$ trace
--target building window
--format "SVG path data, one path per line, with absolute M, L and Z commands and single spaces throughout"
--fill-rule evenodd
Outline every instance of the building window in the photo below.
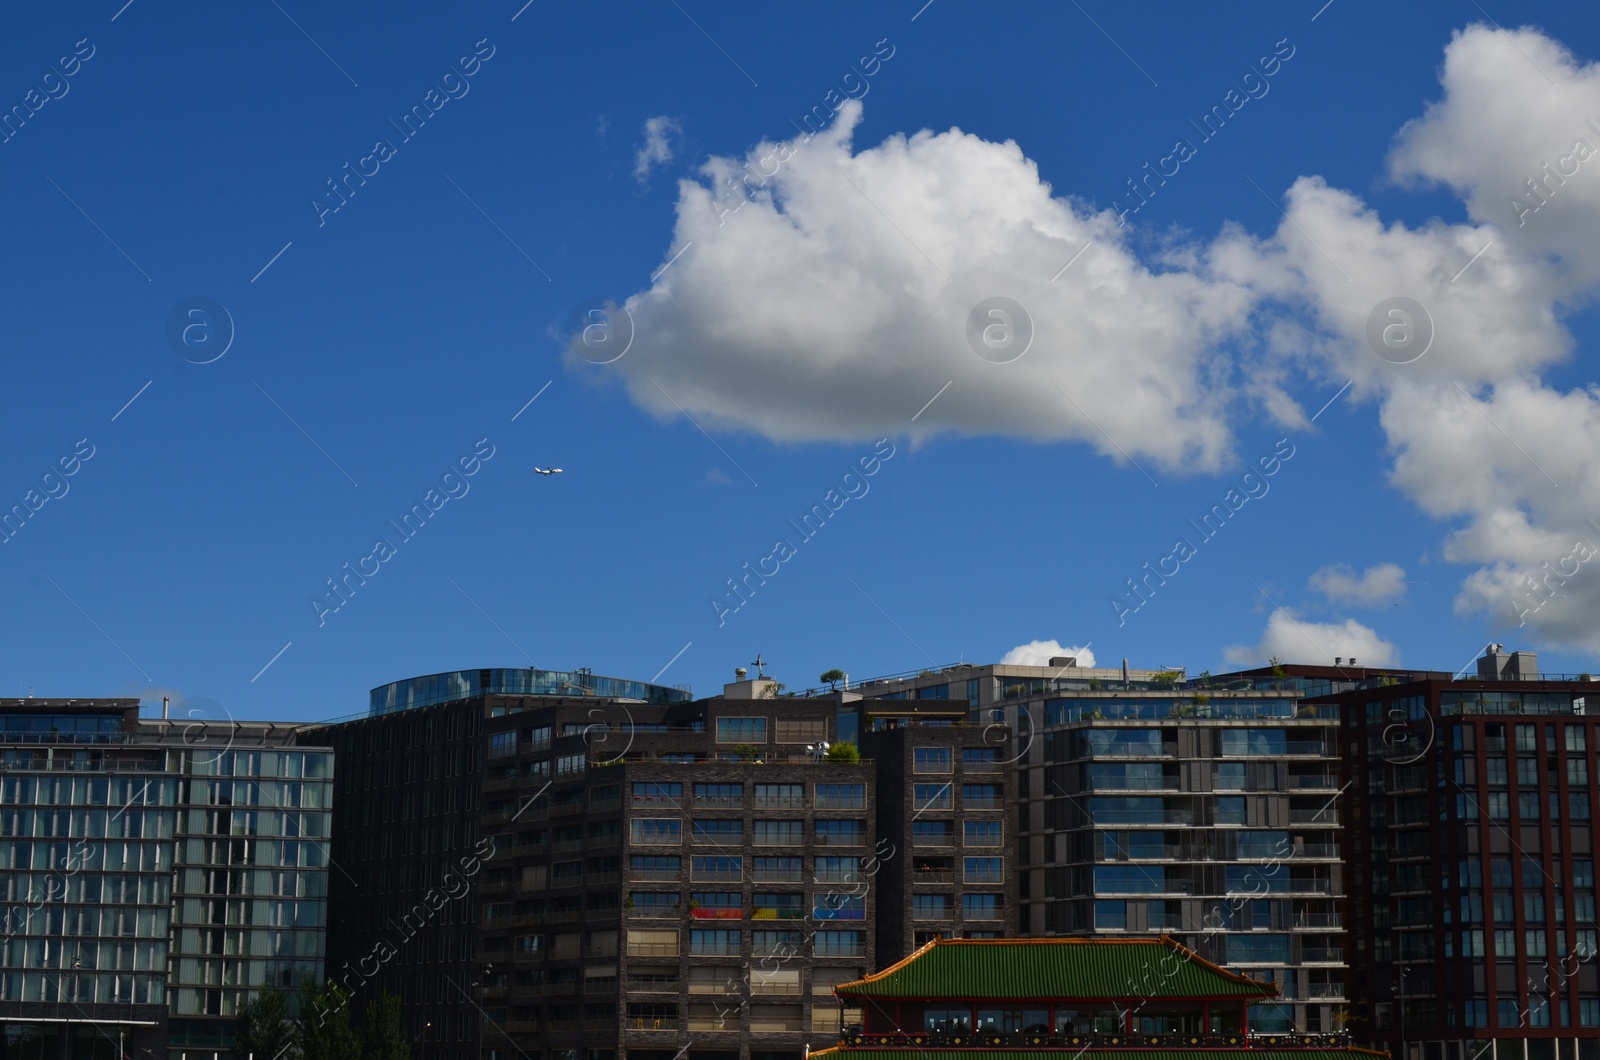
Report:
M 636 804 L 666 803 L 676 807 L 682 804 L 683 792 L 683 784 L 676 782 L 635 782 L 632 786 L 632 801 Z
M 1533 724 L 1516 724 L 1515 729 L 1516 751 L 1537 751 L 1537 726 Z
M 789 957 L 801 953 L 804 942 L 804 933 L 796 930 L 753 930 L 752 935 L 752 956 L 758 957 L 767 956 Z
M 963 898 L 963 917 L 967 920 L 1002 920 L 1001 905 L 1001 896 L 993 893 L 966 893 Z
M 752 920 L 800 919 L 804 916 L 803 909 L 803 895 L 799 893 L 758 893 L 753 896 Z
M 964 867 L 964 882 L 969 883 L 1003 883 L 1003 859 L 999 857 L 964 857 L 963 861 Z
M 1126 901 L 1106 900 L 1099 900 L 1094 903 L 1095 929 L 1125 930 L 1127 926 L 1127 905 Z
M 491 759 L 515 754 L 517 747 L 517 735 L 515 731 L 491 734 L 488 755 Z
M 1495 943 L 1495 956 L 1509 958 L 1516 956 L 1516 931 L 1508 929 L 1498 929 L 1494 931 Z
M 696 783 L 693 788 L 695 803 L 702 805 L 738 806 L 742 801 L 743 793 L 743 785 L 739 783 Z
M 556 777 L 580 775 L 584 772 L 586 765 L 586 756 L 581 753 L 573 755 L 558 756 L 556 760 Z
M 1487 798 L 1488 817 L 1493 820 L 1508 820 L 1510 815 L 1509 795 L 1504 792 L 1489 792 Z
M 857 856 L 818 856 L 815 860 L 815 880 L 820 883 L 853 883 L 860 879 L 861 859 Z
M 754 795 L 756 808 L 775 808 L 798 809 L 803 807 L 803 784 L 755 784 Z
M 798 883 L 803 881 L 803 859 L 798 857 L 767 857 L 755 857 L 753 861 L 752 878 L 753 882 L 791 882 Z
M 1001 786 L 997 784 L 964 784 L 962 797 L 964 809 L 1002 809 Z
M 682 898 L 678 892 L 644 891 L 634 891 L 629 894 L 629 906 L 634 916 L 651 918 L 672 917 L 677 915 Z
M 938 919 L 950 919 L 952 911 L 951 896 L 939 894 L 914 894 L 913 899 L 913 919 L 921 920 Z
M 865 841 L 865 822 L 857 819 L 818 819 L 815 823 L 815 834 L 818 844 L 842 847 L 862 846 Z
M 716 720 L 716 740 L 720 743 L 734 743 L 765 744 L 767 740 L 767 719 L 763 717 L 721 717 Z
M 914 747 L 914 773 L 952 773 L 952 749 L 948 747 Z
M 963 748 L 963 770 L 968 773 L 991 773 L 998 772 L 1002 765 L 1001 752 L 999 748 L 986 747 L 978 748 Z
M 707 843 L 718 845 L 738 846 L 742 842 L 743 834 L 743 819 L 695 819 L 693 823 L 693 838 L 695 843 Z
M 816 809 L 866 809 L 865 784 L 824 784 L 818 783 L 815 790 Z
M 736 929 L 695 929 L 690 931 L 691 937 L 691 955 L 700 956 L 736 956 L 740 954 L 740 931 Z
M 1541 818 L 1540 807 L 1540 800 L 1538 792 L 1521 792 L 1518 796 L 1518 816 L 1522 822 L 1537 821 Z
M 759 820 L 754 822 L 754 845 L 759 846 L 788 845 L 801 845 L 803 841 L 803 822 L 799 820 L 786 820 L 764 821 Z
M 692 919 L 728 919 L 737 920 L 743 918 L 743 902 L 741 894 L 737 892 L 702 892 L 690 892 L 690 915 Z
M 1600 998 L 1587 997 L 1579 999 L 1579 1021 L 1581 1026 L 1589 1027 L 1600 1026 Z M 1573 730 L 1569 729 L 1569 733 Z
M 952 808 L 953 801 L 951 795 L 952 785 L 948 782 L 943 783 L 918 783 L 914 785 L 913 810 L 947 810 Z
M 670 956 L 677 956 L 679 952 L 679 932 L 674 929 L 661 930 L 645 929 L 629 929 L 627 933 L 627 951 L 629 956 L 657 957 Z
M 816 743 L 827 739 L 827 723 L 825 718 L 806 719 L 802 718 L 778 718 L 775 727 L 775 742 L 782 744 L 803 744 Z
M 865 920 L 864 895 L 820 892 L 816 895 L 812 915 L 815 920 Z
M 632 841 L 635 845 L 680 845 L 682 840 L 682 820 L 675 818 L 636 818 L 631 821 Z
M 742 879 L 742 856 L 693 856 L 691 863 L 691 879 L 698 881 L 723 882 L 737 882 Z
M 1588 790 L 1581 791 L 1572 791 L 1568 793 L 1569 802 L 1568 806 L 1569 816 L 1573 821 L 1590 819 L 1590 802 Z
M 635 879 L 652 880 L 676 879 L 682 867 L 680 857 L 676 855 L 633 855 L 631 859 L 632 874 Z
M 1565 727 L 1565 737 L 1566 749 L 1570 752 L 1582 752 L 1586 750 L 1586 730 L 1580 725 L 1573 724 Z
M 866 952 L 865 935 L 864 931 L 834 930 L 818 930 L 814 937 L 814 956 L 819 957 L 853 957 L 864 956 Z
M 912 842 L 914 846 L 948 847 L 954 845 L 954 827 L 952 821 L 938 821 L 916 820 L 912 822 L 913 828 Z
M 963 825 L 965 846 L 970 847 L 979 847 L 1000 846 L 1002 842 L 1002 824 L 997 821 L 964 821 Z

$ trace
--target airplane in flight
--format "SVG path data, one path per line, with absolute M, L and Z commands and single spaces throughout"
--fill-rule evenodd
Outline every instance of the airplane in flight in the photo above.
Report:
M 543 469 L 545 468 L 534 467 L 533 471 L 538 474 L 549 476 L 550 475 L 562 473 L 563 469 L 557 468 Z

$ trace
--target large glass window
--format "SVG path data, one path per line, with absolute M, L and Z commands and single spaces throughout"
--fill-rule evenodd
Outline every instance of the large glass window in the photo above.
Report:
M 1003 859 L 999 857 L 964 857 L 963 861 L 964 871 L 964 882 L 969 883 L 1003 883 Z
M 693 823 L 693 835 L 695 843 L 707 843 L 719 845 L 736 846 L 741 843 L 743 835 L 743 819 L 695 819 Z
M 952 748 L 948 747 L 914 747 L 914 773 L 951 773 L 953 768 Z
M 818 783 L 816 787 L 816 809 L 866 809 L 865 784 L 826 784 Z
M 952 914 L 951 896 L 940 894 L 914 894 L 913 899 L 913 918 L 921 920 L 932 919 L 949 919 Z
M 690 931 L 691 939 L 690 955 L 707 956 L 736 956 L 740 954 L 740 931 L 736 929 L 694 929 Z
M 682 843 L 682 820 L 675 818 L 636 818 L 631 821 L 632 841 L 635 845 L 677 845 Z
M 819 819 L 815 821 L 816 837 L 819 844 L 844 847 L 859 846 L 865 844 L 865 822 L 857 819 Z
M 752 955 L 757 957 L 768 956 L 788 957 L 801 953 L 804 945 L 804 933 L 796 930 L 753 930 L 752 935 Z
M 1219 730 L 1219 754 L 1226 755 L 1278 756 L 1288 753 L 1288 743 L 1285 731 L 1281 729 L 1228 729 Z
M 803 784 L 765 784 L 757 783 L 754 788 L 755 806 L 759 808 L 777 808 L 798 809 L 803 807 Z
M 742 802 L 743 792 L 743 783 L 695 783 L 693 789 L 696 805 L 721 806 L 737 806 Z
M 861 878 L 861 860 L 859 856 L 818 856 L 815 860 L 815 880 L 820 883 L 854 883 Z
M 803 882 L 803 859 L 799 857 L 779 857 L 766 856 L 753 858 L 752 878 L 754 882 Z
M 758 846 L 787 845 L 800 845 L 803 841 L 803 822 L 799 820 L 773 820 L 765 821 L 759 820 L 754 822 L 754 844 Z
M 791 919 L 800 919 L 804 917 L 803 894 L 796 893 L 758 893 L 753 896 L 753 920 Z
M 1120 900 L 1097 900 L 1094 905 L 1095 929 L 1124 930 L 1127 926 L 1127 902 Z
M 965 920 L 997 920 L 1002 918 L 1001 896 L 993 893 L 969 893 L 963 895 L 963 915 Z
M 817 920 L 865 920 L 864 896 L 850 893 L 834 893 L 820 892 L 816 895 L 812 917 Z
M 818 930 L 814 937 L 814 956 L 819 957 L 849 957 L 864 956 L 866 952 L 864 931 L 848 930 Z
M 1164 893 L 1167 889 L 1164 866 L 1097 865 L 1094 870 L 1095 890 L 1097 894 L 1138 893 Z
M 1002 843 L 1002 826 L 1000 821 L 963 821 L 964 842 L 967 847 L 999 847 Z
M 716 738 L 718 743 L 736 743 L 763 744 L 767 742 L 767 719 L 763 717 L 721 717 L 716 720 Z
M 725 856 L 695 855 L 691 861 L 691 879 L 698 881 L 727 882 L 736 882 L 742 879 L 742 856 Z
M 947 810 L 952 808 L 952 785 L 948 782 L 943 783 L 918 783 L 914 785 L 913 810 Z

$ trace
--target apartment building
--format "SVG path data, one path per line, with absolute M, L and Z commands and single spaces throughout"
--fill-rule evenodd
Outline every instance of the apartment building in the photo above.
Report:
M 991 936 L 1014 931 L 1014 893 L 1003 870 L 1006 810 L 1014 796 L 999 756 L 1009 755 L 1008 729 L 966 726 L 944 711 L 878 704 L 849 695 L 779 696 L 776 681 L 740 672 L 718 697 L 691 701 L 686 691 L 577 672 L 482 670 L 415 678 L 374 689 L 367 715 L 319 731 L 339 756 L 329 974 L 359 992 L 386 989 L 401 996 L 409 1029 L 434 1060 L 536 1056 L 553 1060 L 796 1059 L 839 1038 L 836 984 L 858 978 L 932 934 Z
M 1343 806 L 1350 891 L 1349 1018 L 1352 1034 L 1409 1060 L 1594 1060 L 1600 1056 L 1600 998 L 1595 877 L 1595 778 L 1600 767 L 1600 690 L 1587 675 L 1541 674 L 1535 655 L 1491 645 L 1472 673 L 1389 682 L 1329 696 L 1311 705 L 1339 712 L 1348 797 Z
M 134 699 L 0 699 L 0 1009 L 7 1060 L 117 1060 L 138 1057 L 207 1060 L 230 1049 L 238 1004 L 263 987 L 289 988 L 322 975 L 332 753 L 301 740 L 296 726 L 214 719 L 142 720 Z

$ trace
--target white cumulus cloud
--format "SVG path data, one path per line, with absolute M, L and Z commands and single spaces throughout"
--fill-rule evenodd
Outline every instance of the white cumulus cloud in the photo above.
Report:
M 1339 623 L 1315 623 L 1298 619 L 1290 608 L 1279 608 L 1271 614 L 1260 641 L 1254 645 L 1228 647 L 1224 649 L 1225 661 L 1239 667 L 1262 667 L 1274 656 L 1280 661 L 1316 665 L 1334 665 L 1337 657 L 1357 665 L 1378 667 L 1398 665 L 1399 657 L 1395 645 L 1383 639 L 1372 629 L 1352 619 Z
M 1406 593 L 1405 571 L 1395 563 L 1385 563 L 1367 568 L 1358 576 L 1348 564 L 1337 564 L 1326 566 L 1313 573 L 1309 581 L 1310 587 L 1323 594 L 1330 602 L 1366 605 L 1370 606 L 1394 600 Z
M 1006 665 L 1049 666 L 1051 658 L 1076 657 L 1079 668 L 1092 668 L 1096 666 L 1094 653 L 1086 647 L 1064 646 L 1054 639 L 1046 640 L 1037 640 L 1012 648 L 1002 656 L 999 662 Z
M 653 166 L 670 163 L 674 157 L 672 138 L 681 135 L 681 125 L 676 119 L 664 115 L 648 118 L 643 127 L 644 141 L 637 150 L 633 175 L 640 183 L 645 182 Z
M 1017 143 L 991 143 L 957 129 L 895 137 L 858 152 L 851 142 L 862 108 L 851 100 L 831 128 L 807 140 L 760 144 L 744 159 L 713 158 L 701 169 L 704 182 L 681 180 L 671 256 L 682 252 L 647 290 L 626 300 L 638 336 L 628 356 L 616 364 L 636 402 L 665 418 L 685 410 L 703 424 L 753 431 L 776 440 L 855 439 L 946 431 L 1085 442 L 1113 460 L 1146 458 L 1166 468 L 1219 470 L 1231 457 L 1227 344 L 1244 336 L 1256 297 L 1246 286 L 1217 275 L 1208 252 L 1188 253 L 1183 267 L 1145 263 L 1126 247 L 1115 217 L 1055 196 Z M 978 304 L 997 295 L 1021 304 L 1034 330 L 1030 349 L 1010 364 L 981 358 L 967 341 L 967 318 Z M 727 185 L 745 164 L 768 176 L 747 201 Z M 1078 252 L 1069 283 L 1050 282 Z M 911 423 L 912 417 L 951 380 L 951 385 Z
M 1213 237 L 1165 241 L 1160 253 L 1138 252 L 1114 215 L 1050 187 L 1018 143 L 988 141 L 957 129 L 915 132 L 857 148 L 860 103 L 845 102 L 834 126 L 815 136 L 758 145 L 741 158 L 713 157 L 679 186 L 675 228 L 654 283 L 625 302 L 637 325 L 633 350 L 611 367 L 636 403 L 663 419 L 686 413 L 708 429 L 749 431 L 782 442 L 951 433 L 1082 443 L 1117 464 L 1131 458 L 1177 472 L 1220 473 L 1235 459 L 1234 424 L 1260 417 L 1309 428 L 1299 397 L 1314 383 L 1318 401 L 1350 380 L 1350 400 L 1375 403 L 1386 439 L 1390 483 L 1441 526 L 1443 558 L 1464 568 L 1456 609 L 1496 627 L 1528 626 L 1534 639 L 1600 651 L 1600 576 L 1573 548 L 1600 545 L 1600 386 L 1559 388 L 1546 378 L 1575 354 L 1567 318 L 1600 296 L 1600 68 L 1537 30 L 1472 26 L 1459 31 L 1444 49 L 1439 96 L 1398 132 L 1386 164 L 1390 180 L 1459 197 L 1466 217 L 1411 225 L 1387 218 L 1358 194 L 1309 173 L 1286 188 L 1282 224 L 1259 238 L 1230 225 Z M 1032 324 L 1032 347 L 1004 364 L 975 355 L 967 337 L 969 313 L 994 295 L 1019 302 Z M 1366 329 L 1381 301 L 1400 296 L 1420 302 L 1428 352 L 1405 365 L 1375 355 Z M 1329 577 L 1330 597 L 1354 603 L 1392 583 L 1366 572 L 1359 588 Z

